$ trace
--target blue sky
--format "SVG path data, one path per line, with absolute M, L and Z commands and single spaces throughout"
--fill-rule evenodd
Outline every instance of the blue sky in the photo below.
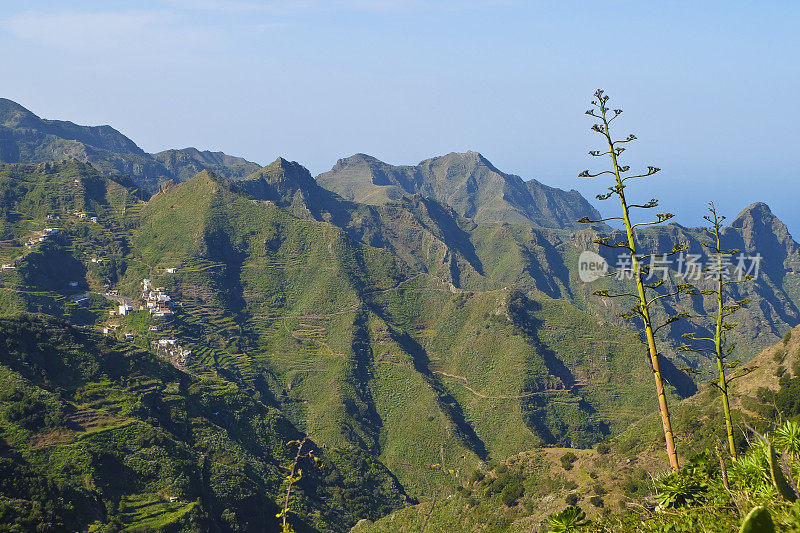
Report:
M 765 201 L 800 238 L 798 148 L 800 144 L 800 36 L 800 3 L 788 1 L 652 1 L 558 2 L 499 0 L 300 0 L 295 2 L 235 0 L 184 0 L 129 2 L 48 2 L 31 0 L 0 5 L 0 47 L 4 52 L 0 93 L 46 118 L 65 119 L 84 124 L 111 124 L 149 151 L 188 146 L 223 151 L 265 164 L 280 156 L 299 161 L 316 174 L 327 170 L 340 158 L 362 151 L 394 164 L 413 164 L 429 157 L 455 151 L 478 150 L 502 170 L 564 188 L 576 188 L 592 199 L 606 184 L 579 182 L 576 173 L 597 163 L 585 153 L 599 140 L 588 130 L 592 122 L 583 114 L 595 88 L 603 87 L 626 113 L 617 121 L 620 134 L 635 133 L 641 140 L 628 150 L 630 164 L 651 164 L 663 168 L 650 191 L 632 187 L 631 194 L 661 197 L 663 209 L 677 212 L 681 223 L 696 226 L 709 199 L 731 218 L 750 202 Z

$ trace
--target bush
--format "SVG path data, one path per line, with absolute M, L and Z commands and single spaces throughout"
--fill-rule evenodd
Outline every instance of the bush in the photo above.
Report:
M 602 442 L 597 445 L 596 450 L 598 454 L 604 455 L 609 453 L 610 451 L 610 445 L 604 442 Z
M 706 499 L 709 488 L 708 482 L 715 470 L 716 463 L 710 461 L 710 452 L 706 451 L 691 458 L 687 464 L 679 471 L 670 474 L 659 480 L 656 484 L 656 493 L 655 497 L 659 508 L 666 509 L 672 509 L 687 506 L 691 506 L 703 503 Z
M 602 508 L 604 507 L 604 503 L 603 499 L 599 496 L 596 496 L 596 495 L 589 498 L 589 502 L 594 506 L 598 508 Z
M 565 498 L 565 502 L 570 506 L 575 506 L 581 498 L 579 494 L 577 493 L 569 493 Z
M 516 505 L 517 501 L 524 493 L 524 488 L 521 482 L 515 481 L 505 486 L 501 493 L 501 500 L 505 505 L 510 507 Z
M 640 497 L 646 494 L 647 485 L 644 481 L 635 479 L 633 477 L 628 476 L 625 480 L 622 485 L 625 495 L 628 498 Z
M 562 456 L 561 455 L 560 461 L 563 469 L 567 471 L 573 469 L 573 463 L 578 459 L 573 452 L 568 452 Z
M 469 479 L 469 484 L 474 484 L 481 481 L 485 478 L 485 473 L 480 470 L 474 470 Z

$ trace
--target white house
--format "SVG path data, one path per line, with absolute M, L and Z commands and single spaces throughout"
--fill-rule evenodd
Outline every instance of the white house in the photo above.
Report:
M 131 333 L 125 333 L 125 339 L 128 340 L 132 340 L 134 339 L 134 335 Z
M 126 315 L 133 310 L 132 306 L 128 305 L 119 305 L 119 313 L 122 317 Z
M 167 268 L 165 272 L 168 274 L 174 274 L 176 273 L 178 269 L 173 267 L 171 268 Z

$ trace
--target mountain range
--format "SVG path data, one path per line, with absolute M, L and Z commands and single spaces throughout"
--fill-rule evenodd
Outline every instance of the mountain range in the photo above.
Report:
M 242 158 L 229 156 L 221 152 L 200 151 L 194 148 L 168 150 L 154 154 L 147 154 L 132 141 L 111 126 L 80 126 L 68 121 L 42 119 L 15 102 L 0 97 L 0 161 L 11 163 L 33 163 L 74 159 L 90 163 L 103 173 L 129 176 L 143 190 L 149 193 L 157 191 L 160 183 L 169 180 L 184 181 L 198 172 L 207 169 L 227 177 L 242 177 L 255 171 L 260 166 Z
M 524 181 L 518 176 L 501 172 L 477 152 L 450 154 L 425 160 L 415 166 L 391 166 L 365 154 L 358 154 L 338 161 L 331 171 L 322 174 L 316 178 L 321 185 L 352 201 L 374 205 L 380 205 L 397 200 L 404 196 L 419 194 L 451 207 L 461 216 L 482 223 L 488 222 L 527 223 L 549 228 L 577 228 L 579 219 L 585 216 L 595 220 L 602 217 L 575 189 L 568 192 L 544 185 L 535 180 Z
M 51 486 L 0 487 L 0 508 L 21 520 L 37 501 L 80 495 L 80 514 L 55 507 L 45 519 L 71 530 L 112 523 L 141 528 L 144 520 L 201 530 L 260 530 L 281 500 L 280 473 L 291 457 L 276 451 L 280 442 L 308 434 L 328 467 L 298 486 L 298 507 L 293 516 L 308 531 L 345 531 L 361 518 L 372 520 L 414 501 L 431 498 L 442 480 L 432 464 L 457 465 L 464 473 L 544 445 L 586 448 L 621 433 L 655 409 L 649 363 L 636 332 L 618 316 L 628 306 L 591 295 L 596 290 L 623 286 L 613 278 L 583 283 L 578 274 L 578 256 L 587 249 L 603 254 L 612 265 L 616 258 L 593 242 L 618 232 L 606 225 L 577 225 L 577 218 L 599 216 L 584 197 L 501 172 L 478 153 L 450 154 L 407 167 L 393 167 L 363 154 L 344 159 L 315 179 L 303 165 L 280 158 L 264 167 L 224 154 L 189 149 L 147 154 L 110 126 L 91 127 L 41 119 L 10 100 L 0 100 L 0 255 L 0 311 L 1 365 L 8 378 L 0 396 L 1 454 L 16 478 L 46 476 Z M 800 322 L 799 246 L 765 204 L 746 207 L 723 232 L 725 246 L 765 257 L 757 280 L 737 287 L 736 296 L 752 299 L 735 334 L 739 357 L 748 360 Z M 673 401 L 693 395 L 703 383 L 680 369 L 704 370 L 710 362 L 675 350 L 690 325 L 678 321 L 663 330 L 664 369 Z M 642 252 L 669 251 L 676 242 L 703 256 L 704 230 L 672 224 L 640 231 Z M 703 298 L 664 298 L 655 315 L 661 320 L 680 310 L 705 311 Z M 147 287 L 159 287 L 170 299 L 173 318 L 163 319 L 148 312 Z M 28 335 L 59 352 L 60 365 L 48 366 L 45 348 L 14 341 Z M 237 496 L 229 481 L 245 474 L 248 497 Z M 68 472 L 60 467 L 75 449 L 83 462 Z M 149 436 L 121 448 L 130 430 Z M 39 404 L 48 406 L 49 417 L 28 419 Z M 121 475 L 117 481 L 103 477 L 105 466 Z M 143 462 L 125 463 L 124 453 L 138 454 Z M 140 504 L 153 512 L 145 519 L 134 510 Z M 663 290 L 673 287 L 678 279 L 670 275 Z M 360 482 L 371 490 L 358 495 Z

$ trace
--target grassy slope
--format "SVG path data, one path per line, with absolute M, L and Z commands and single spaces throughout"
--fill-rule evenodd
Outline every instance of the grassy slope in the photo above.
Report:
M 72 530 L 84 529 L 93 523 L 153 527 L 170 523 L 174 528 L 198 530 L 226 530 L 237 524 L 243 531 L 277 527 L 273 518 L 281 495 L 282 466 L 291 461 L 285 442 L 300 435 L 277 410 L 252 399 L 245 391 L 222 379 L 190 377 L 144 351 L 120 345 L 102 336 L 74 328 L 54 319 L 24 317 L 17 319 L 0 319 L 0 371 L 3 375 L 0 393 L 0 426 L 4 448 L 1 466 L 7 474 L 0 486 L 0 513 L 9 522 L 21 519 L 37 503 L 47 503 L 37 521 Z M 368 458 L 352 453 L 320 454 L 328 464 L 320 471 L 311 468 L 300 486 L 294 509 L 307 519 L 309 530 L 338 531 L 367 514 L 380 515 L 403 501 L 404 496 L 383 467 L 371 464 Z M 358 501 L 365 488 L 374 482 L 368 505 Z M 28 476 L 40 476 L 39 484 L 22 482 Z M 180 503 L 168 503 L 169 496 L 176 496 Z
M 585 445 L 622 426 L 649 407 L 641 401 L 648 390 L 638 381 L 620 377 L 619 370 L 633 368 L 646 375 L 645 365 L 639 361 L 634 336 L 623 333 L 623 342 L 603 338 L 602 326 L 565 303 L 538 296 L 536 301 L 526 298 L 515 317 L 508 313 L 510 291 L 467 292 L 396 260 L 384 250 L 363 246 L 349 239 L 346 232 L 329 224 L 295 218 L 266 203 L 248 200 L 211 176 L 201 175 L 150 200 L 134 242 L 134 250 L 150 268 L 156 284 L 169 282 L 186 307 L 198 306 L 231 318 L 241 341 L 235 346 L 218 345 L 219 355 L 196 363 L 200 366 L 226 367 L 226 358 L 252 383 L 265 382 L 260 393 L 272 396 L 295 422 L 331 447 L 355 445 L 380 456 L 404 483 L 428 493 L 433 479 L 425 467 L 439 458 L 441 445 L 449 459 L 463 456 L 467 464 L 524 450 L 543 442 L 573 442 Z M 158 272 L 165 266 L 181 266 L 178 275 L 165 277 Z M 215 346 L 210 334 L 201 333 L 197 344 Z M 410 425 L 403 418 L 409 408 L 419 411 Z M 581 339 L 586 346 L 576 351 L 574 340 Z M 552 378 L 551 373 L 565 372 L 562 378 Z
M 607 451 L 549 448 L 527 452 L 510 457 L 500 466 L 478 476 L 461 470 L 452 477 L 430 516 L 427 531 L 436 532 L 457 531 L 536 531 L 548 516 L 570 504 L 567 498 L 570 494 L 590 516 L 639 508 L 652 493 L 654 486 L 651 479 L 669 471 L 664 449 L 659 416 L 654 413 L 632 424 L 626 431 L 611 440 Z M 747 447 L 743 431 L 745 421 L 760 427 L 773 421 L 761 419 L 758 389 L 778 390 L 779 375 L 792 375 L 800 362 L 800 328 L 795 328 L 787 340 L 764 350 L 740 369 L 731 374 L 730 394 L 740 451 Z M 698 395 L 672 404 L 673 426 L 676 430 L 676 442 L 683 461 L 694 454 L 718 446 L 724 450 L 726 440 L 719 395 L 713 388 L 706 387 Z M 370 533 L 387 531 L 417 531 L 431 511 L 431 502 L 424 502 L 396 512 L 376 522 L 362 521 L 353 531 L 357 533 Z M 520 479 L 525 491 L 510 505 L 502 501 L 502 491 L 492 484 L 499 477 L 508 482 L 509 477 Z M 571 468 L 565 469 L 560 458 L 569 453 L 576 456 Z

